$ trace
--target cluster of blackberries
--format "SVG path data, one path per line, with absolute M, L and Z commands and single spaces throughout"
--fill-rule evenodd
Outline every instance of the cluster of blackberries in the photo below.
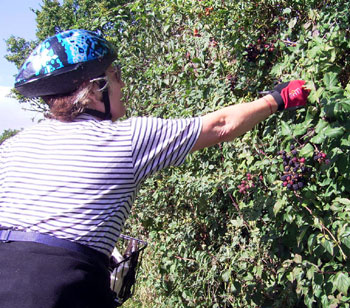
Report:
M 226 76 L 228 77 L 226 77 L 230 85 L 230 90 L 233 91 L 234 91 L 236 85 L 238 80 L 237 76 L 234 76 L 230 74 L 228 75 Z
M 250 62 L 255 62 L 258 56 L 266 52 L 270 52 L 270 53 L 274 51 L 275 47 L 274 43 L 268 42 L 267 42 L 265 37 L 263 36 L 262 36 L 258 39 L 256 44 L 250 43 L 245 50 L 247 54 L 247 61 Z
M 292 145 L 290 154 L 285 151 L 281 151 L 280 154 L 283 160 L 283 167 L 284 171 L 280 178 L 282 181 L 282 186 L 287 188 L 290 190 L 296 191 L 301 189 L 305 186 L 307 174 L 311 171 L 305 164 L 305 158 L 303 157 L 299 158 L 297 150 Z
M 314 153 L 314 160 L 321 164 L 324 163 L 328 165 L 330 162 L 330 161 L 327 157 L 327 156 L 324 152 L 320 151 Z
M 255 181 L 256 176 L 252 175 L 251 173 L 247 173 L 245 179 L 241 180 L 241 184 L 237 186 L 239 190 L 240 193 L 246 194 L 250 188 L 254 188 L 256 186 Z M 258 178 L 259 181 L 261 181 L 263 180 L 263 176 L 261 174 Z

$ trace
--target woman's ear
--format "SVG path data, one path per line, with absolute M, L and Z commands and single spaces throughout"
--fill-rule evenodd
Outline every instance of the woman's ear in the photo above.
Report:
M 89 103 L 88 107 L 94 109 L 98 109 L 103 106 L 102 95 L 102 93 L 99 89 L 98 83 L 94 82 L 93 85 L 92 89 L 89 91 L 88 98 L 90 102 Z

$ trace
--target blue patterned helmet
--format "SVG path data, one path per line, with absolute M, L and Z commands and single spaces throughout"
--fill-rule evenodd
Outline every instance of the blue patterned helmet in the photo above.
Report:
M 36 97 L 48 95 L 67 94 L 75 90 L 80 86 L 82 82 L 101 76 L 112 62 L 116 59 L 116 54 L 115 50 L 111 44 L 99 35 L 91 31 L 78 30 L 69 30 L 50 37 L 39 44 L 27 59 L 20 69 L 15 81 L 15 88 L 23 95 L 27 97 Z

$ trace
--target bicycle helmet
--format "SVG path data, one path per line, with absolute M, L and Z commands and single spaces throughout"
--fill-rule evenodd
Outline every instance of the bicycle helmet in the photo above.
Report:
M 116 52 L 112 45 L 101 36 L 94 32 L 86 30 L 75 29 L 62 32 L 48 38 L 38 45 L 23 64 L 15 80 L 15 88 L 23 95 L 30 98 L 51 95 L 68 94 L 75 90 L 80 86 L 82 82 L 101 76 L 112 62 L 116 59 Z M 104 100 L 108 99 L 108 95 L 104 95 Z M 108 113 L 109 111 L 109 100 L 108 102 Z M 108 118 L 108 115 L 103 118 Z

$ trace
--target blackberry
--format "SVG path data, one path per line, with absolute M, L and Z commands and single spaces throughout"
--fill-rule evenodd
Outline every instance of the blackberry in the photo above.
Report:
M 289 153 L 283 150 L 279 152 L 282 157 L 283 161 L 284 170 L 284 174 L 281 175 L 280 178 L 282 182 L 282 187 L 286 187 L 290 190 L 296 191 L 304 187 L 305 182 L 304 178 L 311 169 L 305 166 L 305 157 L 298 158 L 298 152 L 295 147 L 296 146 L 290 145 L 291 152 Z M 315 153 L 315 158 L 320 159 L 321 155 L 316 155 Z M 325 159 L 325 155 L 323 155 L 323 159 Z

